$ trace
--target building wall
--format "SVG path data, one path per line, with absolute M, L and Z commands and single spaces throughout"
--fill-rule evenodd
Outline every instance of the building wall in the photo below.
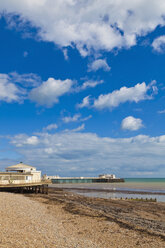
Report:
M 33 171 L 35 172 L 31 172 L 32 177 L 32 181 L 35 182 L 40 182 L 41 180 L 41 172 L 39 171 Z
M 34 171 L 36 172 L 28 173 L 23 173 L 25 174 L 17 173 L 0 173 L 0 184 L 4 185 L 11 184 L 17 184 L 32 183 L 41 182 L 41 172 L 39 171 Z

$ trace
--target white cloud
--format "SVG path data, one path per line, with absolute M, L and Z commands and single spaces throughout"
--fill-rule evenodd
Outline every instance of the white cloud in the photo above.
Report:
M 158 111 L 159 114 L 164 114 L 165 113 L 165 109 L 163 110 Z
M 71 130 L 73 132 L 79 132 L 85 129 L 85 124 L 83 122 L 83 124 L 76 128 Z
M 153 41 L 152 46 L 154 50 L 160 53 L 164 52 L 165 50 L 165 35 L 161 36 L 160 36 Z
M 83 121 L 83 122 L 88 120 L 92 118 L 92 115 L 89 115 L 89 116 L 82 118 L 81 117 L 81 121 Z
M 48 78 L 48 80 L 42 83 L 39 87 L 32 89 L 32 90 L 29 95 L 29 99 L 32 101 L 36 102 L 39 105 L 44 105 L 48 107 L 50 107 L 59 102 L 59 97 L 69 92 L 70 92 L 73 82 L 72 80 L 67 79 L 63 81 L 61 80 L 57 80 L 53 78 Z
M 22 88 L 22 90 L 12 82 L 11 81 L 10 76 L 6 74 L 0 74 L 0 101 L 6 101 L 4 102 L 10 103 L 14 101 L 16 102 L 20 102 L 22 98 L 22 97 L 25 93 L 25 92 Z
M 32 88 L 38 86 L 41 82 L 41 78 L 37 75 L 33 73 L 18 74 L 17 72 L 12 72 L 8 74 L 8 75 L 10 79 L 13 83 L 16 83 L 21 85 L 21 87 L 28 88 Z
M 17 147 L 23 147 L 25 145 L 35 146 L 39 144 L 39 140 L 37 136 L 28 136 L 24 134 L 18 134 L 20 135 L 16 135 L 12 141 L 11 143 L 15 145 Z
M 90 115 L 86 117 L 82 118 L 81 115 L 82 114 L 76 114 L 72 116 L 66 116 L 62 118 L 62 119 L 64 123 L 77 122 L 84 122 L 92 118 L 92 115 Z
M 57 124 L 53 123 L 55 124 L 51 124 L 46 127 L 43 128 L 43 130 L 48 131 L 52 131 L 50 130 L 57 129 L 58 128 Z
M 21 74 L 16 73 L 18 72 L 12 72 L 8 74 L 0 74 L 0 101 L 4 101 L 10 103 L 14 101 L 17 102 L 22 102 L 26 99 L 30 100 L 37 103 L 39 105 L 44 105 L 48 107 L 52 107 L 55 104 L 59 102 L 59 98 L 65 94 L 70 93 L 76 93 L 83 90 L 87 88 L 95 88 L 98 84 L 102 84 L 103 80 L 98 81 L 94 81 L 90 80 L 86 81 L 80 86 L 76 86 L 75 81 L 69 79 L 63 80 L 59 80 L 52 78 L 48 78 L 48 80 L 43 82 L 39 76 L 33 73 Z M 88 97 L 84 100 L 87 105 Z
M 96 0 L 91 1 L 89 0 L 84 1 L 66 0 L 63 1 L 59 0 L 54 1 L 50 0 L 17 0 L 13 1 L 9 0 L 0 0 L 0 9 L 6 16 L 6 18 L 11 26 L 15 26 L 25 30 L 23 23 L 27 26 L 26 21 L 31 22 L 31 25 L 37 28 L 40 39 L 53 42 L 62 47 L 73 46 L 75 45 L 83 56 L 85 56 L 93 50 L 97 51 L 102 50 L 110 51 L 115 48 L 130 47 L 137 43 L 136 38 L 142 36 L 144 36 L 148 33 L 153 31 L 158 26 L 164 26 L 165 22 L 164 18 L 165 12 L 165 4 L 164 0 L 145 0 L 141 1 L 137 0 L 128 0 L 124 1 L 118 0 L 104 0 L 100 1 Z M 14 14 L 20 15 L 20 18 L 11 18 Z
M 93 106 L 98 109 L 102 109 L 106 108 L 110 109 L 116 107 L 122 103 L 124 103 L 128 101 L 130 102 L 134 102 L 138 103 L 139 101 L 148 99 L 152 99 L 152 94 L 147 94 L 149 90 L 151 90 L 153 94 L 157 92 L 157 87 L 153 85 L 154 82 L 150 83 L 152 84 L 146 85 L 144 81 L 143 83 L 139 84 L 139 83 L 134 86 L 129 88 L 125 87 L 120 88 L 120 90 L 116 90 L 111 93 L 103 95 L 103 94 L 98 97 L 99 98 L 94 101 L 94 105 Z
M 129 176 L 135 177 L 140 174 L 150 175 L 152 173 L 153 177 L 163 175 L 165 171 L 164 163 L 165 159 L 165 135 L 155 137 L 151 137 L 144 135 L 140 135 L 128 138 L 120 138 L 100 137 L 94 133 L 76 132 L 72 130 L 72 131 L 49 134 L 51 133 L 41 133 L 33 137 L 38 137 L 36 138 L 31 138 L 34 136 L 18 135 L 11 138 L 11 142 L 14 146 L 14 150 L 19 154 L 26 163 L 33 164 L 42 168 L 43 173 L 47 172 L 49 174 L 59 174 L 64 176 L 69 174 L 72 175 L 86 175 L 90 173 L 90 175 L 96 175 L 102 173 L 114 173 L 118 176 L 128 177 Z
M 8 103 L 15 102 L 21 102 L 25 99 L 27 98 L 28 89 L 31 89 L 39 85 L 41 81 L 41 78 L 35 74 L 34 73 L 20 74 L 16 73 L 18 72 L 12 72 L 8 74 L 0 74 L 0 101 L 4 101 Z
M 68 60 L 69 59 L 68 54 L 68 50 L 67 49 L 63 49 L 63 52 L 65 60 Z
M 123 130 L 128 130 L 135 131 L 143 127 L 142 120 L 139 118 L 134 118 L 133 116 L 129 116 L 127 117 L 122 120 L 121 127 Z
M 35 136 L 30 136 L 32 137 L 28 137 L 25 142 L 24 144 L 31 145 L 37 145 L 38 143 L 38 138 Z
M 72 122 L 76 122 L 80 119 L 81 115 L 79 114 L 75 114 L 75 115 L 71 117 L 72 116 L 67 116 L 62 118 L 63 122 L 68 123 Z
M 85 89 L 89 88 L 93 88 L 100 84 L 104 83 L 104 81 L 102 80 L 97 81 L 87 80 L 89 81 L 85 81 L 82 85 L 82 86 L 77 87 L 76 90 L 77 91 L 85 90 Z
M 24 74 L 19 74 L 16 72 L 12 72 L 8 74 L 0 74 L 0 101 L 4 101 L 8 103 L 17 102 L 21 103 L 22 102 L 26 99 L 28 99 L 35 102 L 39 105 L 44 105 L 48 107 L 52 106 L 59 101 L 59 97 L 69 92 L 73 92 L 73 81 L 68 79 L 61 81 L 63 80 L 57 80 L 53 78 L 48 78 L 48 80 L 44 82 L 42 82 L 40 77 L 37 75 L 32 73 Z
M 92 63 L 88 65 L 88 71 L 95 71 L 95 72 L 100 69 L 103 69 L 105 71 L 110 71 L 111 68 L 110 68 L 105 59 L 98 59 L 92 62 Z
M 81 103 L 76 105 L 78 109 L 79 108 L 88 107 L 90 106 L 90 96 L 88 96 L 84 98 L 83 99 Z

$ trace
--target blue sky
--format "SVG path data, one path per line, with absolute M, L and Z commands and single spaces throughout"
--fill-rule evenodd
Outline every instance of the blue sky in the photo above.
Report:
M 165 134 L 164 130 L 165 122 L 165 72 L 164 68 L 165 52 L 165 4 L 163 0 L 124 1 L 118 0 L 114 1 L 106 0 L 101 1 L 51 0 L 14 0 L 16 1 L 6 0 L 0 2 L 0 10 L 1 14 L 0 25 L 0 134 L 0 169 L 3 170 L 7 166 L 21 161 L 36 167 L 49 175 L 72 176 L 95 176 L 101 173 L 113 173 L 121 177 L 165 177 Z

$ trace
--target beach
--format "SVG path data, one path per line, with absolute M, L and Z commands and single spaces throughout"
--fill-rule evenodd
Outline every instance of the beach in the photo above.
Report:
M 11 248 L 11 247 L 20 248 L 24 247 L 31 248 L 40 247 L 55 248 L 53 247 L 61 248 L 65 247 L 76 248 L 87 247 L 91 248 L 124 247 L 164 247 L 165 243 L 165 204 L 156 202 L 136 202 L 125 200 L 118 200 L 95 198 L 86 197 L 72 193 L 62 189 L 50 188 L 49 195 L 33 194 L 16 194 L 0 192 L 0 247 Z

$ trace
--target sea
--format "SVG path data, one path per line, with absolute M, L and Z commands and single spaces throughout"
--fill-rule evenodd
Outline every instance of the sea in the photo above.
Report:
M 137 199 L 135 198 L 142 199 L 152 199 L 156 199 L 157 202 L 165 202 L 165 178 L 125 178 L 125 182 L 119 183 L 83 183 L 61 184 L 54 184 L 50 187 L 64 188 L 72 192 L 89 197 L 106 198 L 106 199 L 111 198 L 120 198 Z

